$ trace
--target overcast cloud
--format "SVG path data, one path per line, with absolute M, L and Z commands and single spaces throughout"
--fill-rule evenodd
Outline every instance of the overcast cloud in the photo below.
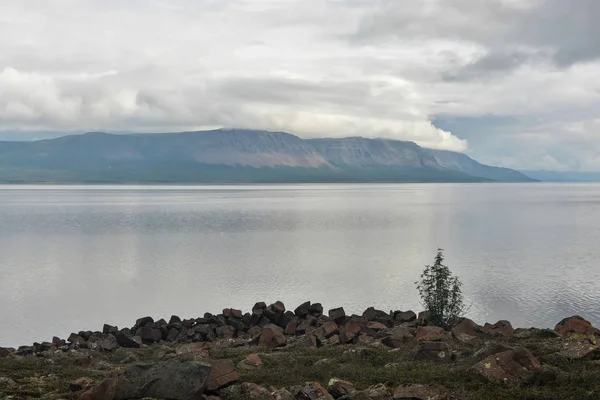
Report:
M 297 0 L 0 0 L 0 132 L 18 132 L 26 140 L 29 131 L 176 131 L 220 127 L 237 127 L 287 131 L 303 137 L 367 136 L 411 140 L 428 147 L 464 151 L 482 161 L 515 168 L 573 170 L 600 170 L 600 24 L 595 21 L 600 12 L 600 0 Z

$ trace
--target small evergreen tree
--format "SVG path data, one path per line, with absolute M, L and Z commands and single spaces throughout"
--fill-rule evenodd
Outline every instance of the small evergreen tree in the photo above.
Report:
M 428 313 L 428 320 L 433 324 L 448 329 L 455 325 L 464 310 L 464 303 L 461 288 L 462 284 L 457 277 L 453 276 L 449 268 L 444 264 L 443 249 L 439 248 L 433 265 L 426 265 L 425 269 L 421 275 L 420 281 L 416 283 L 423 305 Z

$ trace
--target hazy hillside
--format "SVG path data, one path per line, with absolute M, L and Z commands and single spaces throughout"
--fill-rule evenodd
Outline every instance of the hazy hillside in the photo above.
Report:
M 567 171 L 563 172 L 551 171 L 524 171 L 524 173 L 534 179 L 545 182 L 600 182 L 600 172 L 587 172 Z
M 489 181 L 529 181 L 526 176 L 516 171 L 482 165 L 462 154 L 449 152 L 439 152 L 422 148 L 411 142 L 357 138 L 304 140 L 288 133 L 235 129 L 196 132 L 116 135 L 104 133 L 90 133 L 30 142 L 0 142 L 0 182 L 162 182 L 215 183 L 258 182 L 466 182 Z

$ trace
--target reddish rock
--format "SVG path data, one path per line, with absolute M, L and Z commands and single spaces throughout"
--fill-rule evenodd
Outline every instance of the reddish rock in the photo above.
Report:
M 593 327 L 591 323 L 580 316 L 576 315 L 562 320 L 556 325 L 555 330 L 558 333 L 562 335 L 578 334 L 583 335 L 588 335 L 592 336 L 597 334 L 598 330 Z
M 88 377 L 81 377 L 69 383 L 69 389 L 73 392 L 78 392 L 90 388 L 94 383 L 93 379 L 92 379 Z
M 259 340 L 259 345 L 269 348 L 281 347 L 286 345 L 287 341 L 283 334 L 283 330 L 279 327 L 273 324 L 269 324 L 264 327 L 261 332 Z
M 340 333 L 339 330 L 338 326 L 335 322 L 331 321 L 325 323 L 322 327 L 322 328 L 325 338 L 329 338 Z
M 356 391 L 354 385 L 350 382 L 342 380 L 335 378 L 331 378 L 328 384 L 328 392 L 336 399 L 341 397 L 346 396 Z
M 418 326 L 416 333 L 416 339 L 420 341 L 437 341 L 442 340 L 444 333 L 444 329 L 440 327 L 432 326 Z
M 219 338 L 230 339 L 234 337 L 235 332 L 235 328 L 231 326 L 227 325 L 223 326 L 221 326 L 216 328 L 216 333 Z
M 231 309 L 230 312 L 232 317 L 236 318 L 241 319 L 243 318 L 243 314 L 241 310 L 237 309 Z
M 303 387 L 298 390 L 295 397 L 299 400 L 333 400 L 333 397 L 317 382 L 307 382 Z
M 296 334 L 296 332 L 298 325 L 298 319 L 292 319 L 287 325 L 284 331 L 285 334 L 288 335 L 292 336 Z
M 473 321 L 467 318 L 463 318 L 461 321 L 452 328 L 452 333 L 455 334 L 461 333 L 466 334 L 471 336 L 475 336 L 477 335 L 478 325 Z
M 346 323 L 342 332 L 340 332 L 340 341 L 345 344 L 346 343 L 350 343 L 358 336 L 361 331 L 362 324 L 357 322 L 351 321 Z
M 387 326 L 381 323 L 373 321 L 371 321 L 367 323 L 366 327 L 376 332 L 384 330 L 388 328 Z
M 506 351 L 513 350 L 513 348 L 507 344 L 495 342 L 485 342 L 484 347 L 479 350 L 475 353 L 474 357 L 478 359 L 485 358 L 491 355 L 504 352 Z
M 344 309 L 341 306 L 340 308 L 330 309 L 328 313 L 330 318 L 336 323 L 339 325 L 343 324 L 345 322 L 346 316 Z
M 451 350 L 448 344 L 444 342 L 421 342 L 417 348 L 417 351 L 415 356 L 415 360 L 420 361 L 440 361 L 449 360 L 451 356 Z
M 475 373 L 491 381 L 498 381 L 506 383 L 514 383 L 529 376 L 541 367 L 539 362 L 529 350 L 521 348 L 491 355 L 482 361 L 476 364 L 473 368 Z
M 280 313 L 284 313 L 286 311 L 284 303 L 280 301 L 278 301 L 276 302 L 269 307 L 273 309 L 273 311 Z
M 215 391 L 228 386 L 238 381 L 239 380 L 239 376 L 236 371 L 232 361 L 228 360 L 218 360 L 210 363 L 211 368 L 206 384 L 206 390 L 211 391 Z
M 414 384 L 406 384 L 398 387 L 393 394 L 393 400 L 445 400 L 449 399 L 448 393 L 445 388 L 438 386 Z
M 410 311 L 403 312 L 399 312 L 395 314 L 395 318 L 396 322 L 402 323 L 406 323 L 414 321 L 417 319 L 417 315 L 412 311 L 408 310 Z
M 398 326 L 391 329 L 378 333 L 377 338 L 381 335 L 382 343 L 386 346 L 393 348 L 399 348 L 403 346 L 406 342 L 410 340 L 414 337 L 406 327 Z
M 262 367 L 263 363 L 262 359 L 256 354 L 250 354 L 243 360 L 238 363 L 237 368 L 247 370 L 253 370 L 258 369 Z
M 513 336 L 514 330 L 510 322 L 505 320 L 501 320 L 496 323 L 492 325 L 487 322 L 481 330 L 483 333 L 492 335 Z

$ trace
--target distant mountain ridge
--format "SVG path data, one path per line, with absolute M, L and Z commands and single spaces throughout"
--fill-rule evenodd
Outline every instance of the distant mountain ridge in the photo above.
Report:
M 483 165 L 461 153 L 425 149 L 412 142 L 354 137 L 339 139 L 302 139 L 289 133 L 239 129 L 222 129 L 210 131 L 142 134 L 113 134 L 96 132 L 28 142 L 0 142 L 0 182 L 123 182 L 196 183 L 289 182 L 473 182 L 490 181 L 519 182 L 532 181 L 526 175 L 513 170 Z

